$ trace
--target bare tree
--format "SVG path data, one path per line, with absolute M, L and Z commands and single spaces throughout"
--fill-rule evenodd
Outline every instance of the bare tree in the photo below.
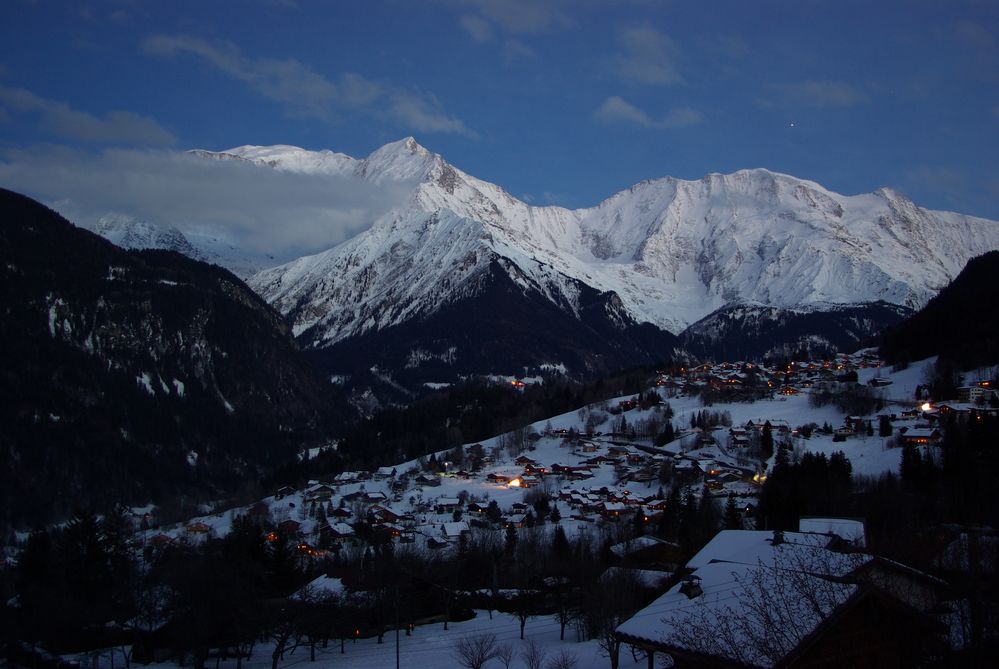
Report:
M 458 640 L 453 652 L 454 657 L 463 668 L 470 669 L 480 669 L 491 659 L 497 656 L 496 639 L 495 634 L 483 634 L 464 638 Z
M 496 648 L 495 656 L 503 665 L 505 669 L 509 669 L 509 668 L 513 661 L 515 656 L 515 650 L 512 644 L 508 643 L 500 645 Z
M 670 627 L 664 638 L 670 644 L 693 651 L 726 658 L 749 665 L 777 664 L 839 606 L 855 593 L 857 586 L 843 581 L 838 577 L 853 570 L 864 559 L 856 555 L 836 554 L 814 549 L 794 551 L 779 556 L 775 563 L 746 567 L 733 566 L 731 595 L 723 602 L 704 597 L 695 598 L 690 605 L 663 619 Z
M 526 648 L 522 651 L 521 656 L 525 663 L 527 669 L 542 669 L 547 656 L 547 651 L 533 639 L 527 641 Z
M 546 669 L 576 669 L 578 666 L 578 659 L 574 653 L 566 649 L 562 649 L 559 653 L 550 659 L 546 666 Z

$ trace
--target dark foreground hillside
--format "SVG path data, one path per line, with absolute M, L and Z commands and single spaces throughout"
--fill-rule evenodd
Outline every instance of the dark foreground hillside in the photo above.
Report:
M 881 345 L 881 356 L 889 362 L 896 363 L 922 359 L 935 355 L 955 361 L 964 369 L 999 363 L 999 249 L 973 258 L 956 278 L 915 315 L 885 332 Z
M 303 359 L 280 316 L 228 271 L 164 251 L 127 252 L 68 222 L 27 197 L 0 190 L 0 426 L 0 530 L 63 518 L 76 506 L 107 508 L 114 504 L 165 500 L 180 492 L 200 500 L 234 491 L 293 458 L 300 445 L 326 439 L 341 418 L 330 406 L 340 406 Z

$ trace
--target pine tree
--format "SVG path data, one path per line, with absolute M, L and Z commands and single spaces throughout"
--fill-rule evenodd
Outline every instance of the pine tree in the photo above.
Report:
M 636 511 L 633 518 L 633 524 L 634 536 L 638 537 L 643 535 L 645 531 L 645 516 L 643 508 L 640 506 Z
M 512 523 L 507 526 L 505 537 L 505 549 L 508 555 L 513 555 L 515 551 L 518 539 L 517 529 Z
M 736 505 L 734 495 L 729 495 L 726 504 L 724 516 L 724 523 L 725 529 L 742 529 L 742 518 Z
M 557 525 L 553 534 L 552 545 L 552 549 L 557 559 L 564 562 L 569 560 L 571 552 L 571 548 L 564 530 L 561 525 Z

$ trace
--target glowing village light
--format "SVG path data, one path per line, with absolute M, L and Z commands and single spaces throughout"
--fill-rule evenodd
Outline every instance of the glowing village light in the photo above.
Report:
M 511 480 L 508 484 L 509 487 L 517 488 L 521 486 L 521 480 L 518 478 L 516 478 Z

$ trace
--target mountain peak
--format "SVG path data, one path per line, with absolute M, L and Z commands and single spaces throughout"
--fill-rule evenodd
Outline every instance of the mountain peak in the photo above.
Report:
M 410 136 L 387 144 L 373 151 L 362 163 L 358 171 L 361 176 L 376 182 L 388 180 L 423 180 L 436 162 L 443 163 L 443 159 L 419 144 L 413 137 Z

